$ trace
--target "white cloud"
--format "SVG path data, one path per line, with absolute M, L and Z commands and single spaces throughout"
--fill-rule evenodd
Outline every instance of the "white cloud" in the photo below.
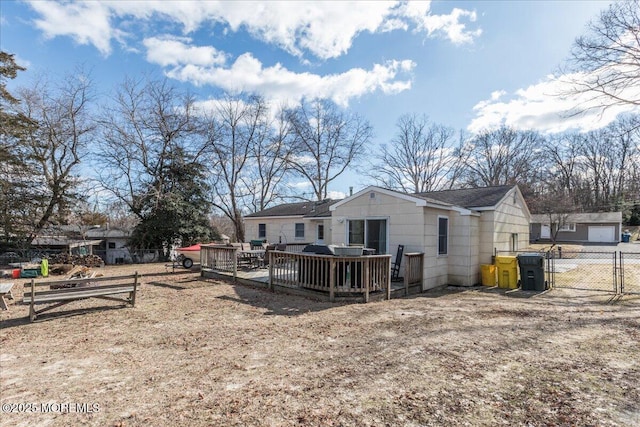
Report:
M 412 88 L 411 73 L 416 64 L 409 60 L 392 60 L 363 67 L 356 67 L 337 73 L 322 75 L 311 72 L 295 72 L 278 63 L 267 64 L 253 52 L 232 52 L 236 59 L 231 64 L 232 56 L 210 45 L 195 45 L 190 34 L 206 26 L 209 31 L 231 38 L 233 32 L 244 30 L 257 40 L 274 45 L 299 58 L 302 68 L 312 63 L 305 57 L 310 55 L 323 60 L 339 57 L 347 53 L 356 37 L 363 32 L 413 31 L 446 38 L 455 43 L 471 42 L 480 30 L 468 31 L 462 20 L 475 21 L 475 12 L 453 9 L 449 15 L 432 15 L 430 2 L 348 1 L 333 2 L 303 1 L 294 2 L 276 1 L 263 2 L 167 1 L 154 0 L 140 1 L 88 1 L 74 2 L 29 0 L 31 7 L 41 16 L 34 23 L 47 37 L 70 36 L 79 44 L 92 44 L 104 55 L 110 54 L 112 40 L 133 42 L 123 48 L 137 54 L 142 48 L 148 62 L 159 65 L 169 77 L 197 85 L 212 85 L 231 92 L 256 92 L 271 100 L 297 102 L 305 98 L 331 99 L 344 107 L 354 98 L 377 91 L 387 94 L 395 94 Z M 176 23 L 179 31 L 175 35 Z
M 424 32 L 429 36 L 442 36 L 457 44 L 470 42 L 481 34 L 480 30 L 469 31 L 461 20 L 466 19 L 473 23 L 476 18 L 475 12 L 455 8 L 449 15 L 431 15 L 429 1 L 411 2 L 353 1 L 328 2 L 308 1 L 287 2 L 281 1 L 257 2 L 203 1 L 107 1 L 63 2 L 30 0 L 31 7 L 42 16 L 34 22 L 47 37 L 70 36 L 80 44 L 92 44 L 105 55 L 111 53 L 111 39 L 122 40 L 127 31 L 115 27 L 120 24 L 124 28 L 125 19 L 175 23 L 182 25 L 182 35 L 190 34 L 204 25 L 223 24 L 223 32 L 245 29 L 256 39 L 275 45 L 295 56 L 302 57 L 308 52 L 320 59 L 336 58 L 344 54 L 351 48 L 354 39 L 362 32 L 376 33 L 397 30 Z
M 506 91 L 502 90 L 498 90 L 500 91 L 495 91 L 491 93 L 491 101 L 496 101 L 503 96 L 506 95 Z
M 164 67 L 171 66 L 191 64 L 198 66 L 210 66 L 223 65 L 226 61 L 224 53 L 220 52 L 213 47 L 209 46 L 190 46 L 191 39 L 183 37 L 181 38 L 169 36 L 163 37 L 154 37 L 143 40 L 143 44 L 147 49 L 147 61 L 160 65 Z
M 476 38 L 482 34 L 482 30 L 478 29 L 471 31 L 467 30 L 466 25 L 461 23 L 461 19 L 466 18 L 471 22 L 475 22 L 477 18 L 476 12 L 454 8 L 450 14 L 446 15 L 434 15 L 429 13 L 430 6 L 429 2 L 410 2 L 404 6 L 405 10 L 404 16 L 411 18 L 417 25 L 416 31 L 426 31 L 427 35 L 436 35 L 443 34 L 448 39 L 455 44 L 471 43 Z
M 412 61 L 389 61 L 384 64 L 375 64 L 371 70 L 354 68 L 342 73 L 323 76 L 307 72 L 297 73 L 289 70 L 278 63 L 272 66 L 266 67 L 250 53 L 241 54 L 230 67 L 224 67 L 217 63 L 179 63 L 175 60 L 168 60 L 158 53 L 164 51 L 164 44 L 156 41 L 148 43 L 154 51 L 146 56 L 151 60 L 155 60 L 160 65 L 172 65 L 166 71 L 167 76 L 182 81 L 187 81 L 197 85 L 212 85 L 234 93 L 242 92 L 259 93 L 271 101 L 284 102 L 297 102 L 305 98 L 314 98 L 331 99 L 339 105 L 347 106 L 351 99 L 379 90 L 386 94 L 394 94 L 409 89 L 411 85 L 411 79 L 399 79 L 400 75 L 410 74 L 415 65 Z M 172 52 L 198 52 L 197 48 L 190 47 L 177 39 L 171 40 Z
M 76 3 L 67 3 L 63 4 L 47 1 L 32 1 L 30 6 L 43 17 L 36 19 L 35 24 L 44 34 L 48 39 L 63 35 L 72 37 L 77 43 L 85 45 L 90 44 L 94 45 L 103 55 L 111 54 L 111 40 L 120 38 L 121 32 L 111 26 L 109 10 L 107 6 L 98 2 Z
M 474 106 L 476 116 L 466 129 L 474 133 L 504 125 L 523 130 L 529 129 L 547 133 L 556 133 L 572 130 L 585 132 L 601 128 L 614 121 L 619 114 L 627 112 L 640 112 L 640 106 L 628 105 L 611 105 L 604 109 L 602 99 L 594 98 L 593 94 L 573 94 L 571 89 L 574 82 L 592 78 L 594 74 L 583 74 L 578 73 L 562 76 L 549 76 L 544 80 L 526 88 L 517 90 L 509 100 L 500 101 L 507 94 L 503 91 L 492 92 L 490 99 L 481 101 Z M 625 95 L 632 99 L 640 99 L 640 87 L 630 87 L 625 89 Z
M 346 193 L 341 191 L 328 191 L 327 196 L 327 198 L 334 200 L 340 200 L 346 198 Z

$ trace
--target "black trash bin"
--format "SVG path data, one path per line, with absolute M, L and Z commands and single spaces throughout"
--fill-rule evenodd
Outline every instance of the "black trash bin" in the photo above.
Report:
M 532 291 L 542 291 L 546 290 L 546 285 L 544 271 L 544 256 L 537 253 L 527 253 L 525 254 L 521 254 L 517 256 L 520 272 L 521 286 L 521 290 Z

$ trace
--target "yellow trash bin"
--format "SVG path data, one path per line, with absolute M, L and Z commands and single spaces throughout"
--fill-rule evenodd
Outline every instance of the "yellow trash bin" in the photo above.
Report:
M 44 277 L 48 277 L 49 269 L 48 260 L 46 259 L 42 259 L 41 264 L 41 275 Z
M 517 256 L 495 256 L 495 264 L 497 268 L 498 281 L 498 287 L 503 288 L 514 289 L 518 287 L 518 279 Z
M 482 285 L 487 286 L 496 286 L 496 272 L 497 270 L 495 265 L 490 264 L 486 265 L 481 265 Z

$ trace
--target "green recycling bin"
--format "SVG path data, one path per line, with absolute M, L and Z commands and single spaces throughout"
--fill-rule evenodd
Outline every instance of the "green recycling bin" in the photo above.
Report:
M 532 291 L 542 291 L 546 290 L 546 285 L 544 271 L 544 256 L 537 253 L 525 253 L 517 256 L 520 272 L 521 290 Z

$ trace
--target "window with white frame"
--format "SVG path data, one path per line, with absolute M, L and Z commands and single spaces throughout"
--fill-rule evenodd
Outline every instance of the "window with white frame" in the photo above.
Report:
M 262 223 L 258 224 L 258 237 L 259 239 L 263 239 L 266 238 L 266 224 Z
M 352 219 L 348 220 L 348 229 L 347 244 L 357 246 L 363 245 L 369 249 L 374 249 L 376 254 L 385 254 L 388 250 L 388 234 L 387 230 L 388 218 L 367 218 L 365 219 Z
M 320 242 L 324 241 L 324 225 L 322 224 L 318 224 L 317 227 L 317 240 Z
M 348 239 L 347 244 L 352 245 L 364 245 L 365 227 L 365 220 L 348 220 Z
M 574 223 L 565 223 L 559 227 L 558 231 L 567 232 L 575 232 L 576 230 L 576 224 Z
M 295 223 L 295 238 L 298 239 L 304 239 L 305 235 L 305 230 L 304 223 Z
M 448 223 L 449 219 L 446 217 L 438 217 L 438 255 L 448 255 Z

